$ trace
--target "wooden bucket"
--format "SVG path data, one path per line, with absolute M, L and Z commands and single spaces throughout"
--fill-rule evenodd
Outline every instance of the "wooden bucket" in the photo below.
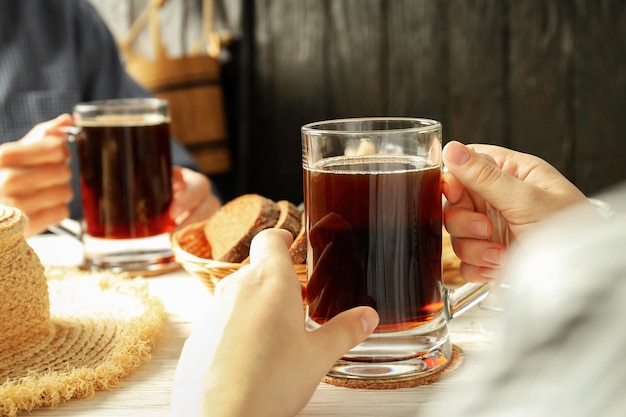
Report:
M 231 169 L 231 156 L 226 125 L 223 91 L 221 84 L 219 54 L 221 47 L 221 36 L 213 30 L 213 0 L 203 0 L 203 28 L 207 53 L 203 54 L 199 51 L 191 55 L 175 58 L 168 57 L 162 41 L 159 19 L 159 11 L 164 1 L 153 0 L 148 3 L 147 8 L 132 25 L 126 38 L 119 42 L 121 51 L 126 59 L 126 71 L 155 96 L 169 101 L 171 117 L 171 134 L 189 150 L 204 173 L 210 175 L 225 173 Z M 134 51 L 132 45 L 138 33 L 147 23 L 155 58 L 152 60 Z

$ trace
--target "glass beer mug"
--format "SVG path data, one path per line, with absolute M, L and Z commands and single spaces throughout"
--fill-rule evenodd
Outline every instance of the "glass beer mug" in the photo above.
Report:
M 308 236 L 306 317 L 307 329 L 314 330 L 339 313 L 356 306 L 367 305 L 377 310 L 381 321 L 373 334 L 338 360 L 327 374 L 333 377 L 359 379 L 391 379 L 430 373 L 447 365 L 452 357 L 452 346 L 448 329 L 449 321 L 480 301 L 488 294 L 489 284 L 467 284 L 453 290 L 444 287 L 442 280 L 442 197 L 441 184 L 442 162 L 442 127 L 438 121 L 415 118 L 359 118 L 315 122 L 302 127 L 304 194 Z

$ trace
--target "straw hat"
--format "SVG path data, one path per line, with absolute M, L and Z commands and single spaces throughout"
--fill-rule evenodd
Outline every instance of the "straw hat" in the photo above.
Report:
M 0 385 L 0 416 L 15 416 L 21 411 L 45 405 L 53 406 L 71 398 L 92 397 L 96 390 L 109 389 L 149 358 L 152 345 L 163 329 L 165 314 L 162 303 L 148 292 L 147 283 L 141 279 L 123 279 L 112 274 L 94 274 L 71 269 L 44 270 L 37 256 L 22 236 L 27 220 L 19 210 L 0 205 Z

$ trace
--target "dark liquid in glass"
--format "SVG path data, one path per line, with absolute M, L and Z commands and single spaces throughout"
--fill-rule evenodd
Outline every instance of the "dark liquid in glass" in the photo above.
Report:
M 323 165 L 305 169 L 305 203 L 308 215 L 310 252 L 307 300 L 310 318 L 321 325 L 344 310 L 361 305 L 369 305 L 376 309 L 381 318 L 376 332 L 387 332 L 409 329 L 428 322 L 440 312 L 443 306 L 441 292 L 442 207 L 441 202 L 440 167 L 428 165 L 424 159 L 408 158 L 351 158 L 341 157 L 322 161 Z
M 85 230 L 89 235 L 100 238 L 117 239 L 150 237 L 170 231 L 174 224 L 168 212 L 172 196 L 171 169 L 171 157 L 169 124 L 164 118 L 155 122 L 147 120 L 141 121 L 133 120 L 132 124 L 123 125 L 121 119 L 106 123 L 93 122 L 81 125 L 81 131 L 77 136 L 77 148 L 81 173 L 80 179 L 83 203 Z

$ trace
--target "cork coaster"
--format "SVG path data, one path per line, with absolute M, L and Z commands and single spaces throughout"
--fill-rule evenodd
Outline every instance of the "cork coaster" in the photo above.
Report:
M 452 358 L 445 367 L 419 375 L 407 377 L 390 379 L 360 379 L 342 378 L 326 376 L 321 381 L 336 386 L 350 388 L 379 390 L 388 389 L 409 388 L 433 383 L 447 376 L 461 366 L 464 361 L 465 355 L 462 349 L 459 346 L 452 344 Z

